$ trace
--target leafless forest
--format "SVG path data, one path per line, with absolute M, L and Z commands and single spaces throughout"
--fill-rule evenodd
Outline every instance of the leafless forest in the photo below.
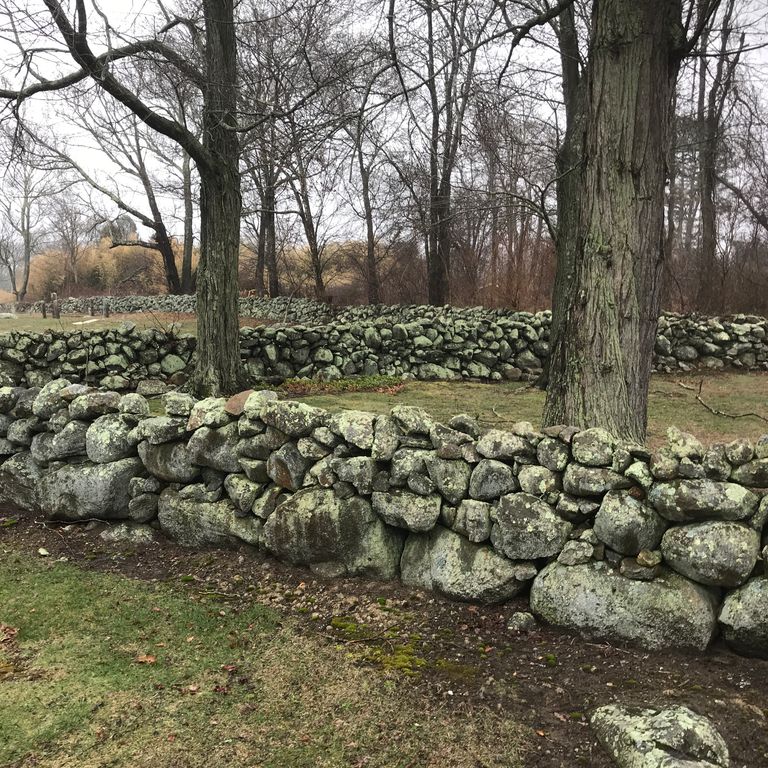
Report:
M 586 65 L 592 3 L 579 0 L 564 14 L 554 2 L 416 1 L 354 3 L 343 0 L 245 0 L 237 8 L 239 166 L 242 196 L 239 289 L 260 294 L 314 295 L 342 302 L 444 302 L 538 309 L 550 306 L 555 269 L 559 189 L 572 170 L 565 155 L 570 90 Z M 159 133 L 89 78 L 28 104 L 8 104 L 2 116 L 4 169 L 0 189 L 0 257 L 3 285 L 19 302 L 55 291 L 65 294 L 192 292 L 199 253 L 199 165 L 185 146 Z M 768 105 L 765 7 L 756 0 L 687 3 L 683 16 L 698 36 L 677 77 L 671 148 L 668 152 L 662 307 L 683 311 L 768 313 Z M 182 0 L 170 8 L 149 3 L 137 14 L 130 3 L 115 3 L 107 16 L 91 12 L 89 35 L 95 53 L 108 58 L 111 71 L 158 114 L 181 124 L 195 138 L 203 133 L 203 97 L 194 77 L 205 54 L 198 3 Z M 61 69 L 60 40 L 52 21 L 25 2 L 1 3 L 5 87 L 31 86 Z M 119 52 L 137 38 L 158 40 L 158 53 L 122 59 Z M 177 67 L 160 62 L 166 48 L 184 54 Z

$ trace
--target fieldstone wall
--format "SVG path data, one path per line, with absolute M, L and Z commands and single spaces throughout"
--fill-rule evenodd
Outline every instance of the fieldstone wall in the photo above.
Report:
M 768 437 L 705 447 L 694 437 L 671 428 L 668 446 L 656 451 L 617 441 L 601 429 L 549 428 L 539 431 L 524 421 L 506 430 L 482 429 L 472 417 L 458 414 L 447 424 L 435 423 L 423 409 L 398 405 L 387 416 L 355 411 L 332 413 L 295 401 L 281 401 L 273 391 L 245 392 L 231 399 L 196 400 L 174 391 L 164 395 L 164 415 L 151 416 L 148 401 L 140 395 L 96 390 L 58 378 L 39 389 L 0 388 L 0 501 L 55 520 L 78 521 L 95 519 L 119 522 L 107 535 L 145 540 L 162 533 L 189 547 L 254 547 L 327 577 L 350 575 L 396 580 L 457 599 L 495 603 L 528 593 L 532 611 L 545 621 L 597 636 L 631 640 L 646 648 L 687 647 L 704 650 L 719 632 L 736 651 L 768 657 L 768 576 L 766 572 L 768 500 Z
M 273 325 L 241 329 L 241 352 L 250 377 L 274 381 L 295 377 L 329 379 L 365 375 L 385 375 L 444 380 L 476 379 L 490 381 L 515 380 L 537 376 L 549 353 L 550 313 L 507 313 L 479 308 L 389 307 L 349 307 L 328 325 Z M 148 379 L 180 384 L 189 370 L 196 343 L 193 335 L 179 333 L 176 325 L 140 330 L 128 321 L 109 331 L 49 331 L 42 333 L 16 331 L 0 336 L 0 385 L 40 386 L 57 377 L 118 390 L 132 389 Z M 748 370 L 768 370 L 768 345 L 765 319 L 744 316 L 728 319 L 664 316 L 660 320 L 653 366 L 660 371 L 733 368 Z M 126 310 L 149 298 L 191 301 L 192 297 L 126 297 Z M 300 306 L 313 307 L 319 303 L 299 300 Z

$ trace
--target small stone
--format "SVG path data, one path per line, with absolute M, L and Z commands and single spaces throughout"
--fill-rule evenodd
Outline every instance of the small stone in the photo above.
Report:
M 511 616 L 508 623 L 507 629 L 512 632 L 525 633 L 535 631 L 537 627 L 537 623 L 535 617 L 530 612 L 516 611 Z

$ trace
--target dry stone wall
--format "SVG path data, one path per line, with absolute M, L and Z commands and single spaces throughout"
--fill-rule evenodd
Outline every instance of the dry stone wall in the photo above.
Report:
M 272 325 L 241 329 L 240 342 L 243 360 L 251 379 L 274 381 L 295 377 L 330 379 L 353 376 L 387 375 L 440 380 L 477 379 L 491 381 L 515 380 L 537 376 L 549 354 L 550 314 L 504 313 L 498 310 L 415 307 L 382 307 L 378 317 L 370 307 L 350 307 L 327 325 Z M 0 385 L 40 386 L 57 377 L 118 390 L 133 389 L 147 379 L 179 384 L 190 369 L 196 341 L 193 335 L 179 333 L 177 325 L 139 330 L 134 323 L 126 322 L 111 330 L 66 332 L 53 330 L 42 333 L 15 331 L 0 336 Z M 768 346 L 765 319 L 742 316 L 729 319 L 666 316 L 660 317 L 654 364 L 659 371 L 733 368 L 747 370 L 768 370 Z M 192 300 L 188 297 L 126 297 L 126 311 L 142 298 Z
M 768 437 L 706 447 L 690 435 L 671 429 L 667 446 L 656 451 L 617 441 L 601 429 L 549 428 L 539 431 L 524 421 L 507 430 L 483 429 L 471 416 L 459 415 L 442 425 L 417 407 L 397 406 L 387 415 L 356 411 L 329 412 L 264 391 L 199 401 L 175 391 L 164 395 L 164 415 L 151 415 L 148 401 L 139 394 L 97 390 L 59 378 L 39 388 L 0 387 L 0 502 L 60 521 L 99 519 L 115 523 L 110 535 L 145 540 L 162 533 L 188 547 L 253 547 L 327 577 L 346 575 L 401 581 L 457 599 L 495 603 L 528 593 L 532 611 L 543 620 L 594 636 L 628 639 L 647 648 L 688 647 L 703 650 L 719 633 L 736 651 L 768 657 L 768 576 L 766 572 L 768 503 Z

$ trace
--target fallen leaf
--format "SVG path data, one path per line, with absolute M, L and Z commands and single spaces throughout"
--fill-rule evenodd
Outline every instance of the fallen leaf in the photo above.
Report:
M 155 656 L 147 654 L 141 654 L 136 657 L 135 662 L 141 664 L 155 664 L 157 660 Z

